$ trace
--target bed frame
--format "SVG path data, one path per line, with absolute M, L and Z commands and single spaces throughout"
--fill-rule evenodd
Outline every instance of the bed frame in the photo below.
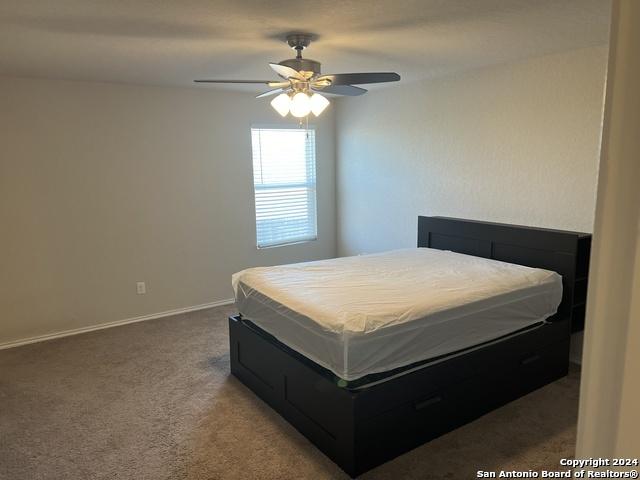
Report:
M 548 323 L 436 362 L 431 362 L 363 388 L 352 388 L 328 371 L 283 344 L 240 315 L 229 318 L 230 337 L 231 373 L 287 420 L 348 474 L 354 477 L 391 459 L 567 374 L 569 361 L 569 333 L 583 326 L 590 243 L 590 234 L 439 217 L 418 217 L 418 246 L 442 249 L 556 271 L 563 276 L 563 297 L 557 314 Z

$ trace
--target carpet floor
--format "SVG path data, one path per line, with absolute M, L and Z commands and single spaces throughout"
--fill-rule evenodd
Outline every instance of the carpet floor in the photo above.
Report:
M 218 308 L 99 331 L 11 349 L 0 352 L 0 478 L 4 480 L 69 479 L 343 479 L 348 477 L 285 421 L 229 374 L 227 319 L 233 307 Z M 574 455 L 579 384 L 577 368 L 570 375 L 377 468 L 363 475 L 361 479 L 473 479 L 477 470 L 516 469 L 557 469 L 560 458 Z

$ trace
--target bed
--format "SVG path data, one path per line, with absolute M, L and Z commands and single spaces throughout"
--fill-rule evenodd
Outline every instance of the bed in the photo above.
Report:
M 351 476 L 355 476 L 568 373 L 569 332 L 582 328 L 590 243 L 588 234 L 438 217 L 418 217 L 418 248 L 284 266 L 248 269 L 232 276 L 239 314 L 229 319 L 232 374 L 262 398 Z

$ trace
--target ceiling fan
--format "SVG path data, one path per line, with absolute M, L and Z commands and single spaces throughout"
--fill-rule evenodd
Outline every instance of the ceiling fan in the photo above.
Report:
M 298 118 L 306 117 L 311 113 L 318 117 L 330 103 L 320 92 L 336 95 L 349 96 L 356 96 L 364 94 L 368 90 L 354 85 L 400 81 L 400 75 L 392 72 L 351 73 L 335 74 L 321 74 L 321 62 L 302 57 L 302 50 L 309 46 L 312 39 L 312 34 L 289 34 L 286 39 L 289 46 L 296 51 L 296 57 L 268 65 L 284 80 L 271 81 L 267 80 L 195 80 L 196 83 L 228 83 L 251 84 L 264 84 L 273 88 L 256 96 L 260 98 L 280 94 L 270 102 L 274 109 L 284 117 L 289 113 Z

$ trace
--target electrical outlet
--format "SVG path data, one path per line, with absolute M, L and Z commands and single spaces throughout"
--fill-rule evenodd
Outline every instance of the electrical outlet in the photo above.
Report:
M 146 294 L 146 286 L 145 282 L 137 282 L 136 285 L 137 294 L 141 295 L 142 294 Z

